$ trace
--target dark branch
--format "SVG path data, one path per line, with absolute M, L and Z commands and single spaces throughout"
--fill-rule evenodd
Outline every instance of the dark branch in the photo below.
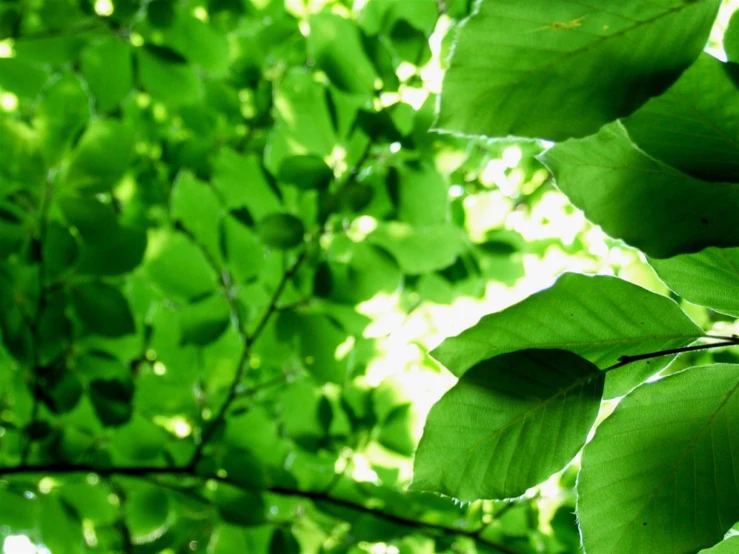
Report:
M 341 498 L 333 496 L 326 492 L 302 490 L 278 486 L 266 488 L 264 492 L 277 495 L 301 498 L 314 502 L 327 504 L 367 514 L 397 525 L 422 531 L 434 531 L 449 535 L 465 536 L 494 548 L 505 554 L 521 554 L 507 546 L 484 538 L 481 535 L 486 525 L 473 529 L 462 529 L 452 526 L 421 521 L 405 516 L 386 512 Z M 183 475 L 203 479 L 210 479 L 243 488 L 239 483 L 230 480 L 226 477 L 220 477 L 216 475 L 195 475 L 189 467 L 166 468 L 162 467 L 122 467 L 100 468 L 85 464 L 74 465 L 66 464 L 51 464 L 41 466 L 23 465 L 12 467 L 0 468 L 0 477 L 24 474 L 52 475 L 57 474 L 94 473 L 103 477 L 122 476 L 149 479 L 153 476 L 172 476 Z M 165 487 L 174 490 L 180 490 L 176 485 L 170 484 Z M 197 497 L 204 501 L 203 497 Z
M 709 344 L 695 345 L 671 349 L 631 356 L 625 355 L 620 357 L 617 363 L 604 369 L 603 371 L 610 371 L 638 361 L 670 355 L 696 351 L 706 350 L 723 347 L 739 345 L 739 339 L 733 337 L 732 339 Z
M 239 387 L 243 379 L 250 358 L 253 345 L 263 332 L 271 317 L 276 312 L 280 297 L 288 283 L 296 273 L 307 256 L 307 251 L 303 250 L 293 264 L 284 274 L 272 296 L 269 304 L 262 317 L 251 334 L 246 334 L 238 314 L 238 307 L 234 303 L 232 307 L 232 315 L 236 319 L 244 346 L 236 367 L 236 373 L 231 383 L 226 397 L 217 414 L 208 424 L 203 431 L 200 441 L 195 450 L 188 466 L 190 468 L 194 468 L 201 458 L 205 448 L 215 434 L 218 428 L 223 422 L 231 406 L 239 395 Z

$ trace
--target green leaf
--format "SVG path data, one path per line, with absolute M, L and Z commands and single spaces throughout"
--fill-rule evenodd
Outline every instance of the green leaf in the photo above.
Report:
M 131 539 L 137 544 L 144 544 L 152 542 L 163 535 L 171 524 L 170 517 L 171 508 L 169 495 L 163 489 L 148 485 L 147 486 L 128 494 L 125 503 L 125 522 L 131 535 Z
M 74 226 L 83 240 L 89 242 L 95 242 L 106 241 L 117 229 L 117 215 L 112 203 L 104 203 L 94 197 L 77 195 L 71 195 L 59 196 L 56 201 L 68 223 Z
M 109 337 L 117 337 L 135 332 L 135 325 L 131 311 L 127 301 L 118 288 L 101 282 L 90 282 L 76 285 L 71 292 L 71 300 L 78 316 L 85 327 L 88 333 Z
M 277 150 L 273 144 L 279 138 L 285 143 L 283 147 L 290 155 L 314 154 L 320 157 L 330 155 L 336 143 L 336 136 L 326 99 L 325 88 L 314 80 L 311 73 L 293 67 L 281 80 L 274 99 L 276 121 L 275 130 L 283 136 L 275 135 L 272 140 L 272 149 Z M 276 167 L 281 163 L 281 157 L 277 162 Z
M 147 44 L 144 48 L 138 48 L 137 55 L 139 80 L 142 86 L 152 97 L 174 106 L 180 106 L 197 102 L 202 96 L 202 87 L 193 67 L 185 63 L 184 59 L 173 51 Z
M 318 442 L 330 431 L 323 426 L 320 420 L 320 408 L 323 397 L 315 385 L 318 381 L 308 378 L 289 384 L 280 398 L 281 410 L 279 421 L 285 434 L 303 447 L 309 449 L 316 449 Z
M 400 222 L 388 222 L 382 224 L 367 237 L 368 242 L 381 247 L 389 252 L 397 261 L 403 273 L 414 275 L 422 274 L 443 269 L 453 264 L 465 246 L 465 237 L 461 230 L 451 224 L 444 224 L 416 227 Z
M 403 282 L 403 276 L 396 260 L 389 253 L 382 249 L 365 242 L 352 244 L 351 257 L 348 263 L 328 262 L 319 267 L 316 273 L 314 288 L 317 296 L 327 297 L 338 302 L 342 302 L 354 304 L 367 300 L 379 293 L 391 294 L 399 290 Z
M 75 74 L 66 73 L 49 86 L 39 104 L 34 126 L 38 129 L 43 153 L 48 165 L 55 165 L 65 153 L 67 149 L 87 123 L 91 113 L 89 96 L 81 81 Z
M 459 33 L 450 67 L 445 75 L 437 127 L 441 130 L 496 137 L 511 135 L 558 140 L 589 135 L 605 123 L 630 114 L 652 96 L 660 94 L 689 66 L 703 49 L 720 3 L 716 0 L 671 0 L 658 4 L 629 0 L 607 5 L 574 3 L 564 0 L 539 0 L 523 3 L 516 0 L 482 0 L 477 13 L 468 20 Z
M 360 24 L 365 31 L 370 34 L 384 33 L 389 34 L 394 27 L 400 22 L 404 22 L 410 25 L 426 34 L 430 34 L 433 30 L 439 15 L 439 6 L 435 0 L 420 0 L 414 3 L 398 2 L 394 0 L 369 0 L 362 9 L 360 17 Z M 454 0 L 445 2 L 448 9 L 455 1 Z
M 156 28 L 161 28 L 170 26 L 175 21 L 175 5 L 173 0 L 153 0 L 147 4 L 147 13 L 148 19 L 152 26 Z
M 723 38 L 723 44 L 724 50 L 729 60 L 733 62 L 739 62 L 739 12 L 734 11 L 730 19 Z
M 328 188 L 334 176 L 333 172 L 323 159 L 312 155 L 304 155 L 302 156 L 294 156 L 284 159 L 280 168 L 279 175 L 279 179 L 284 182 L 295 186 L 302 190 L 324 190 Z
M 66 310 L 68 305 L 67 296 L 62 290 L 53 292 L 47 292 L 44 305 L 40 307 L 37 315 L 38 323 L 37 355 L 41 364 L 49 364 L 69 350 L 72 336 L 72 326 L 66 315 Z M 50 244 L 47 239 L 46 245 Z
M 169 436 L 161 427 L 144 418 L 138 413 L 134 413 L 130 421 L 112 431 L 111 440 L 112 445 L 111 454 L 115 462 L 122 465 L 128 463 L 144 463 L 159 459 L 166 446 Z M 137 394 L 141 394 L 140 388 Z
M 225 201 L 226 207 L 230 209 L 246 207 L 254 219 L 259 219 L 271 213 L 281 209 L 280 199 L 267 181 L 257 156 L 243 156 L 229 149 L 223 148 L 214 161 L 213 184 L 220 192 Z
M 113 120 L 96 120 L 91 123 L 75 148 L 67 175 L 67 183 L 69 187 L 88 192 L 107 192 L 121 178 L 128 167 L 133 157 L 134 139 L 132 131 L 123 123 Z
M 305 229 L 302 221 L 293 215 L 285 213 L 274 213 L 267 216 L 260 221 L 258 225 L 259 236 L 266 245 L 274 248 L 286 250 L 293 248 L 303 243 L 305 231 Z
M 431 354 L 458 376 L 482 360 L 504 353 L 529 348 L 552 348 L 565 349 L 578 354 L 603 369 L 617 363 L 622 355 L 635 355 L 686 346 L 704 334 L 679 308 L 674 301 L 617 278 L 602 276 L 591 277 L 568 273 L 561 276 L 554 285 L 500 312 L 485 316 L 476 325 L 445 341 Z M 608 374 L 605 398 L 621 396 L 666 365 L 671 358 L 662 357 L 631 364 Z
M 226 522 L 244 526 L 257 525 L 264 523 L 265 519 L 265 504 L 262 496 L 253 492 L 238 488 L 232 485 L 224 483 L 219 483 L 216 493 L 215 502 L 219 513 L 222 519 Z
M 666 93 L 649 101 L 641 108 L 623 121 L 630 138 L 647 154 L 693 177 L 710 181 L 739 181 L 739 89 L 739 65 L 722 63 L 704 52 L 697 60 Z
M 88 519 L 98 525 L 103 524 L 111 524 L 116 520 L 117 514 L 117 508 L 109 500 L 109 492 L 105 487 L 97 486 L 84 482 L 79 483 L 65 483 L 59 491 L 60 499 L 66 504 L 70 506 L 84 519 Z
M 213 294 L 202 300 L 184 307 L 181 316 L 181 345 L 192 344 L 203 346 L 215 341 L 225 332 L 228 327 L 231 315 L 228 303 L 221 294 Z
M 411 404 L 403 404 L 395 407 L 385 419 L 380 429 L 377 439 L 382 445 L 405 456 L 412 456 L 417 446 L 417 437 L 415 433 L 415 425 L 416 415 Z
M 89 395 L 97 416 L 105 426 L 119 426 L 125 424 L 131 419 L 133 411 L 132 402 L 134 390 L 132 382 L 115 379 L 97 379 L 90 383 Z
M 337 383 L 344 383 L 348 367 L 348 352 L 342 352 L 340 346 L 347 339 L 346 332 L 326 317 L 321 315 L 311 315 L 300 318 L 300 354 L 308 370 L 321 381 L 327 381 Z
M 400 169 L 398 182 L 399 192 L 399 201 L 398 212 L 399 218 L 406 222 L 417 226 L 441 224 L 446 221 L 448 208 L 448 186 L 442 175 L 432 166 L 425 165 L 418 167 L 405 166 Z
M 181 10 L 174 22 L 164 34 L 166 42 L 179 52 L 189 61 L 198 66 L 211 75 L 221 77 L 227 73 L 229 66 L 229 52 L 228 35 L 218 31 L 206 22 L 202 21 L 186 10 Z
M 690 302 L 708 307 L 717 311 L 739 317 L 739 248 L 709 248 L 695 254 L 686 254 L 662 260 L 650 258 L 649 262 L 663 281 L 675 292 Z
M 269 554 L 299 554 L 303 551 L 300 544 L 292 533 L 287 529 L 282 529 L 278 528 L 275 531 L 270 542 L 269 550 Z
M 78 254 L 78 245 L 68 228 L 56 222 L 51 222 L 47 224 L 45 241 L 43 245 L 43 256 L 47 283 L 51 283 L 58 279 L 64 272 L 72 266 Z M 13 234 L 5 228 L 4 221 L 0 218 L 0 256 L 2 256 L 5 241 L 13 238 Z
M 133 64 L 130 44 L 110 35 L 83 50 L 80 61 L 81 71 L 88 85 L 96 100 L 96 106 L 99 111 L 106 112 L 114 109 L 133 88 Z
M 264 247 L 254 232 L 234 217 L 228 216 L 223 219 L 222 226 L 222 242 L 224 254 L 236 280 L 242 282 L 257 276 L 263 270 L 265 257 Z
M 593 364 L 571 352 L 559 350 L 525 350 L 497 356 L 480 363 L 465 373 L 460 380 L 431 410 L 415 457 L 413 489 L 439 492 L 467 501 L 483 498 L 512 498 L 522 495 L 529 488 L 540 483 L 571 461 L 583 445 L 599 411 L 605 375 Z
M 394 256 L 404 273 L 416 275 L 443 269 L 453 264 L 457 257 L 465 246 L 465 237 L 462 231 L 455 226 L 448 223 L 418 227 L 398 222 L 388 222 L 381 225 L 366 238 L 369 242 L 382 247 Z
M 4 259 L 18 251 L 27 235 L 22 222 L 12 213 L 6 212 L 0 208 L 0 259 Z
M 12 58 L 0 58 L 0 87 L 6 91 L 13 93 L 22 98 L 35 99 L 48 79 L 48 75 L 47 71 L 23 60 L 14 57 Z
M 72 372 L 63 364 L 56 364 L 46 367 L 37 369 L 40 387 L 39 396 L 53 413 L 60 414 L 69 412 L 76 407 L 83 393 L 83 386 L 76 374 Z
M 362 47 L 361 37 L 358 27 L 352 22 L 340 16 L 324 12 L 313 15 L 309 18 L 310 30 L 308 37 L 308 46 L 310 55 L 315 59 L 317 66 L 327 74 L 332 83 L 340 89 L 350 93 L 359 94 L 371 94 L 374 90 L 374 84 L 377 77 L 373 66 Z
M 739 488 L 735 477 L 739 467 L 734 454 L 739 446 L 739 365 L 718 364 L 690 369 L 638 388 L 620 403 L 613 414 L 600 425 L 593 440 L 584 448 L 578 486 L 578 512 L 584 548 L 590 554 L 626 552 L 637 554 L 654 552 L 655 544 L 672 552 L 693 552 L 717 543 L 739 518 Z
M 40 531 L 44 546 L 52 552 L 63 552 L 71 554 L 82 554 L 83 535 L 81 522 L 76 514 L 63 502 L 55 495 L 49 495 L 42 498 L 41 503 L 41 510 L 39 515 Z
M 149 277 L 165 294 L 176 299 L 189 300 L 206 295 L 215 290 L 216 286 L 215 278 L 211 269 L 202 252 L 182 233 L 167 233 L 163 236 L 159 236 L 156 242 L 156 252 L 146 266 Z
M 111 276 L 120 275 L 131 271 L 141 263 L 147 246 L 147 233 L 145 229 L 133 228 L 119 226 L 108 235 L 99 238 L 105 239 L 91 242 L 85 242 L 81 245 L 77 269 L 78 273 L 99 276 Z
M 248 489 L 259 490 L 266 488 L 267 482 L 267 477 L 265 469 L 259 459 L 247 450 L 231 450 L 225 454 L 223 459 L 222 468 L 227 472 L 229 479 L 235 483 Z
M 705 549 L 700 551 L 699 554 L 735 554 L 739 549 L 739 536 L 735 535 L 720 542 L 712 548 Z
M 739 246 L 739 231 L 733 219 L 739 207 L 739 185 L 726 183 L 709 184 L 691 177 L 646 155 L 632 145 L 621 125 L 613 124 L 603 128 L 596 135 L 583 139 L 564 142 L 544 153 L 541 158 L 555 176 L 556 184 L 592 222 L 601 226 L 606 233 L 640 249 L 653 258 L 666 258 L 684 253 L 696 252 L 710 246 Z
M 174 219 L 180 221 L 184 226 L 211 255 L 217 259 L 220 257 L 219 230 L 222 207 L 212 187 L 206 183 L 196 179 L 190 172 L 180 173 L 176 180 L 171 195 L 171 214 Z
M 9 181 L 21 183 L 25 186 L 30 187 L 38 186 L 46 173 L 45 163 L 42 157 L 38 133 L 23 122 L 9 119 L 0 119 L 0 151 L 4 152 L 0 160 L 0 177 Z

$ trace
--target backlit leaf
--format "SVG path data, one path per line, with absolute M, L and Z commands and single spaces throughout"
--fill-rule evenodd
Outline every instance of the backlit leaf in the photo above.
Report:
M 371 93 L 374 89 L 374 82 L 377 77 L 370 61 L 363 50 L 358 28 L 348 20 L 336 15 L 328 13 L 322 13 L 311 16 L 309 20 L 311 31 L 308 37 L 308 47 L 317 64 L 338 88 L 351 93 Z
M 67 181 L 68 185 L 76 189 L 86 192 L 105 192 L 122 177 L 133 156 L 134 138 L 131 129 L 121 122 L 114 120 L 97 120 L 91 123 L 81 138 L 74 151 L 68 172 Z
M 710 246 L 739 246 L 739 229 L 734 225 L 733 216 L 739 208 L 739 184 L 707 183 L 689 176 L 648 156 L 631 144 L 623 128 L 616 123 L 605 127 L 593 136 L 561 143 L 543 154 L 541 158 L 555 176 L 556 184 L 591 221 L 601 226 L 606 233 L 640 249 L 654 258 L 666 258 L 680 254 L 696 252 Z
M 623 123 L 631 139 L 649 155 L 696 178 L 712 181 L 739 181 L 739 96 L 739 65 L 722 63 L 704 52 L 665 94 L 650 100 Z
M 116 107 L 132 89 L 133 83 L 133 66 L 131 48 L 128 43 L 114 37 L 109 37 L 88 47 L 82 54 L 80 62 L 82 72 L 96 100 L 96 106 L 99 111 L 109 111 Z
M 636 554 L 654 552 L 654 545 L 664 545 L 669 552 L 694 552 L 720 541 L 739 516 L 739 490 L 735 476 L 739 469 L 735 456 L 739 434 L 739 365 L 718 364 L 690 369 L 638 388 L 621 402 L 614 413 L 599 426 L 593 439 L 584 449 L 578 487 L 578 513 L 585 550 L 593 554 L 630 552 Z
M 539 0 L 523 3 L 516 0 L 482 0 L 476 14 L 461 28 L 450 66 L 445 75 L 437 127 L 441 130 L 498 137 L 512 135 L 560 140 L 592 134 L 604 123 L 628 115 L 652 96 L 662 93 L 699 54 L 705 43 L 720 2 L 713 0 L 684 1 L 672 0 L 658 4 L 629 0 L 607 5 L 556 0 Z M 608 70 L 604 71 L 603 60 L 607 60 Z
M 605 374 L 591 363 L 570 352 L 558 350 L 525 350 L 494 357 L 479 363 L 464 374 L 459 381 L 431 410 L 415 458 L 413 489 L 440 492 L 466 501 L 482 498 L 512 498 L 520 495 L 566 465 L 582 447 L 599 411 Z
M 659 276 L 671 289 L 690 302 L 706 306 L 720 312 L 739 317 L 739 248 L 709 248 L 694 254 L 685 254 L 662 260 L 654 259 L 648 260 Z
M 617 363 L 621 355 L 635 355 L 688 345 L 704 334 L 679 308 L 673 301 L 616 278 L 604 276 L 591 277 L 570 273 L 562 275 L 554 285 L 500 312 L 486 315 L 476 325 L 444 341 L 431 354 L 457 375 L 462 375 L 471 367 L 484 360 L 503 353 L 529 348 L 554 348 L 571 350 L 603 369 Z M 606 398 L 622 395 L 669 363 L 669 356 L 630 364 L 608 375 L 605 393 Z

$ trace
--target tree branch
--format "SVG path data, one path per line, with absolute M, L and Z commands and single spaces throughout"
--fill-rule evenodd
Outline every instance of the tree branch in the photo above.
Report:
M 729 346 L 735 346 L 739 345 L 739 337 L 717 337 L 707 336 L 703 338 L 724 338 L 728 339 L 720 342 L 700 345 L 695 345 L 677 348 L 630 356 L 626 355 L 621 356 L 616 364 L 603 369 L 604 372 L 611 371 L 635 362 L 664 356 L 688 352 L 706 350 Z
M 486 525 L 473 529 L 461 529 L 453 526 L 421 521 L 402 515 L 387 512 L 319 491 L 309 491 L 280 486 L 265 488 L 263 492 L 280 496 L 286 496 L 306 499 L 318 503 L 323 503 L 370 515 L 397 525 L 422 531 L 434 531 L 449 535 L 465 536 L 494 548 L 505 554 L 521 554 L 507 546 L 484 538 L 480 535 Z M 28 465 L 0 468 L 0 477 L 25 474 L 53 475 L 83 473 L 94 473 L 103 477 L 125 476 L 149 480 L 153 476 L 171 476 L 184 475 L 205 480 L 213 480 L 241 488 L 245 488 L 241 484 L 217 475 L 195 475 L 190 467 L 153 467 L 141 466 L 100 468 L 86 464 L 50 464 L 36 466 Z M 172 490 L 180 490 L 175 484 L 165 486 Z
M 49 212 L 53 193 L 53 181 L 55 177 L 54 171 L 50 171 L 44 184 L 38 209 L 38 235 L 33 241 L 38 249 L 38 297 L 35 316 L 30 323 L 30 329 L 33 348 L 33 364 L 30 377 L 30 387 L 32 391 L 32 405 L 29 425 L 33 425 L 38 419 L 41 389 L 39 382 L 39 369 L 42 363 L 41 354 L 41 333 L 40 324 L 43 313 L 47 306 L 49 289 L 46 283 L 47 274 L 43 248 L 46 242 Z M 31 436 L 27 436 L 21 452 L 21 463 L 26 464 L 34 440 Z
M 230 292 L 230 276 L 222 270 L 215 259 L 183 225 L 177 227 L 188 236 L 203 252 L 208 262 L 220 277 L 221 285 L 227 298 L 232 316 L 237 323 L 244 347 L 237 363 L 236 373 L 231 383 L 225 399 L 218 412 L 205 428 L 187 467 L 194 468 L 202 457 L 205 447 L 209 444 L 218 428 L 223 422 L 229 409 L 239 395 L 239 387 L 245 373 L 254 343 L 258 340 L 273 315 L 279 311 L 278 303 L 287 285 L 307 258 L 308 251 L 305 247 L 295 261 L 284 273 L 282 278 L 273 294 L 265 312 L 251 333 L 247 333 L 241 320 L 236 302 Z M 371 152 L 371 143 L 368 143 L 357 162 L 348 173 L 348 176 L 333 195 L 336 200 L 347 186 L 355 181 L 362 167 L 369 157 Z M 332 212 L 328 209 L 319 219 L 319 229 L 316 241 L 326 232 L 326 223 Z
M 213 437 L 220 424 L 224 421 L 228 411 L 234 401 L 239 395 L 239 388 L 248 364 L 254 344 L 266 327 L 271 317 L 277 310 L 277 305 L 286 286 L 298 270 L 307 256 L 307 251 L 303 250 L 293 264 L 284 274 L 273 294 L 266 310 L 251 334 L 246 334 L 238 313 L 238 308 L 232 299 L 232 317 L 236 318 L 241 338 L 244 345 L 241 355 L 237 363 L 236 373 L 231 383 L 225 399 L 218 412 L 205 428 L 188 465 L 192 470 L 202 457 L 204 449 Z

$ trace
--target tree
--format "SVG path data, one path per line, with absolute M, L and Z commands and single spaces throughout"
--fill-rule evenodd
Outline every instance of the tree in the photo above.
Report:
M 726 538 L 739 519 L 737 464 L 739 367 L 734 353 L 684 367 L 666 366 L 674 355 L 739 345 L 737 334 L 714 335 L 695 324 L 673 301 L 613 277 L 565 274 L 552 286 L 503 311 L 483 317 L 478 324 L 443 342 L 432 354 L 461 378 L 431 410 L 415 459 L 414 489 L 441 492 L 464 500 L 517 497 L 566 466 L 582 450 L 577 487 L 577 511 L 583 547 L 587 554 L 667 552 L 680 553 L 736 551 L 736 538 Z M 739 316 L 736 304 L 739 235 L 734 224 L 739 195 L 733 168 L 739 125 L 732 100 L 736 95 L 738 17 L 733 18 L 724 42 L 728 63 L 702 52 L 721 2 L 670 2 L 659 5 L 628 1 L 606 6 L 569 2 L 482 1 L 476 14 L 461 28 L 449 70 L 445 75 L 437 128 L 450 132 L 491 136 L 515 135 L 558 141 L 540 157 L 570 201 L 611 236 L 643 251 L 658 275 L 679 296 L 733 318 Z M 608 417 L 600 411 L 603 399 L 623 397 Z
M 529 218 L 539 198 L 553 193 L 544 169 L 533 157 L 540 145 L 470 140 L 428 133 L 434 117 L 433 70 L 448 51 L 453 31 L 471 7 L 465 0 L 448 1 L 440 24 L 438 3 L 372 0 L 361 7 L 338 1 L 53 0 L 0 3 L 0 533 L 5 554 L 98 552 L 487 552 L 576 551 L 572 493 L 566 488 L 555 498 L 465 504 L 433 494 L 405 492 L 428 399 L 449 385 L 449 377 L 427 353 L 430 325 L 438 325 L 456 300 L 480 299 L 490 281 L 513 285 L 523 275 L 523 256 L 541 260 L 553 237 L 528 246 L 520 234 L 481 213 L 491 202 Z M 512 174 L 509 197 L 496 190 L 488 167 Z M 406 365 L 418 379 L 403 387 Z
M 586 552 L 609 551 L 730 549 L 734 539 L 720 542 L 734 518 L 732 397 L 736 338 L 728 325 L 736 317 L 733 202 L 734 67 L 701 53 L 719 5 L 713 0 L 601 8 L 567 2 L 484 0 L 474 9 L 468 0 L 149 0 L 49 0 L 0 2 L 0 489 L 0 534 L 5 554 L 33 552 L 484 553 L 580 553 L 573 484 L 579 472 L 579 518 Z M 550 173 L 571 202 L 614 238 L 599 234 L 554 188 Z M 644 252 L 670 291 L 622 240 Z M 429 347 L 469 326 L 484 311 L 492 313 L 429 353 Z M 653 497 L 637 515 L 623 491 L 638 499 Z M 724 45 L 733 60 L 737 30 L 728 29 Z M 594 438 L 572 463 L 595 423 L 601 423 Z M 446 68 L 438 111 L 436 77 Z M 665 490 L 681 503 L 664 510 Z M 558 274 L 569 267 L 603 275 Z M 560 141 L 547 151 L 533 138 Z M 712 509 L 698 511 L 690 501 L 699 498 Z M 689 407 L 690 420 L 669 406 Z

